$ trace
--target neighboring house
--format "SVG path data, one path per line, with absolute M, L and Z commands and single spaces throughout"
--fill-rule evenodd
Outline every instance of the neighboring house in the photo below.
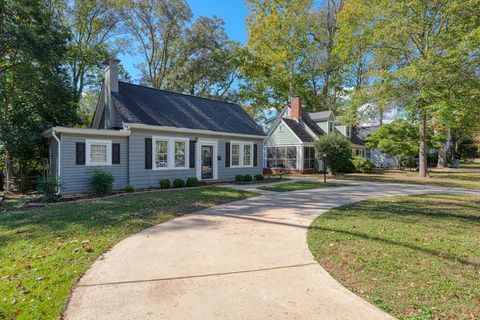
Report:
M 346 136 L 350 140 L 353 155 L 363 156 L 365 147 L 363 141 L 354 134 L 349 126 L 336 125 L 335 121 L 335 117 L 332 111 L 315 112 L 311 113 L 302 111 L 302 105 L 301 98 L 297 97 L 292 99 L 290 107 L 286 107 L 283 111 L 276 116 L 265 121 L 265 128 L 267 136 L 264 146 L 264 173 L 288 172 L 293 173 L 311 173 L 323 170 L 321 161 L 316 161 L 314 144 L 319 136 L 336 131 Z
M 369 159 L 374 163 L 376 167 L 383 168 L 390 168 L 398 166 L 398 162 L 396 158 L 385 153 L 380 149 L 377 148 L 373 149 L 365 149 L 365 157 Z M 374 133 L 381 125 L 377 125 L 375 126 L 369 126 L 357 128 L 357 134 L 362 140 L 366 140 L 368 136 Z
M 118 81 L 118 59 L 109 59 L 106 63 L 105 80 L 102 92 L 97 105 L 91 128 L 86 129 L 78 128 L 54 127 L 44 133 L 50 144 L 50 168 L 52 175 L 59 177 L 62 184 L 60 192 L 64 193 L 88 191 L 92 169 L 99 168 L 111 172 L 115 178 L 113 189 L 120 189 L 130 184 L 137 188 L 158 187 L 160 179 L 170 179 L 196 177 L 200 180 L 233 180 L 236 174 L 248 174 L 253 175 L 262 173 L 262 163 L 264 132 L 239 105 L 171 92 Z

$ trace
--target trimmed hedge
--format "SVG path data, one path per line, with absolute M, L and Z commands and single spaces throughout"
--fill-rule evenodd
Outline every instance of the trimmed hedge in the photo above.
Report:
M 254 180 L 257 181 L 263 181 L 265 179 L 263 175 L 262 174 L 258 174 L 254 176 Z
M 175 179 L 173 183 L 173 187 L 176 188 L 181 188 L 185 187 L 185 181 L 182 179 Z
M 251 182 L 253 179 L 251 175 L 247 174 L 246 174 L 243 179 L 244 182 Z
M 351 160 L 351 161 L 354 167 L 355 167 L 355 171 L 361 173 L 371 173 L 373 170 L 375 166 L 373 162 L 370 160 L 365 158 L 357 157 L 356 157 Z
M 164 179 L 160 180 L 159 184 L 161 189 L 166 189 L 170 188 L 170 180 L 168 179 Z
M 200 183 L 199 182 L 197 178 L 195 177 L 189 177 L 186 181 L 186 186 L 189 187 L 198 187 Z
M 234 179 L 235 182 L 243 182 L 244 180 L 244 176 L 242 175 L 236 175 Z

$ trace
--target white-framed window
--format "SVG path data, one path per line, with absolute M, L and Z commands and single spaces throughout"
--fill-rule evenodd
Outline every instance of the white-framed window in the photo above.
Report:
M 153 137 L 152 141 L 153 143 L 153 169 L 159 170 L 164 169 L 186 169 L 188 165 L 189 161 L 189 142 L 188 138 L 164 137 Z
M 237 143 L 232 143 L 231 146 L 231 166 L 239 166 L 240 164 L 240 152 L 241 144 Z
M 253 167 L 253 154 L 254 148 L 252 142 L 231 142 L 231 167 Z
M 284 125 L 280 124 L 278 127 L 278 132 L 284 132 Z
M 100 140 L 86 139 L 86 166 L 107 166 L 112 164 L 112 154 L 111 156 L 112 148 L 112 140 Z

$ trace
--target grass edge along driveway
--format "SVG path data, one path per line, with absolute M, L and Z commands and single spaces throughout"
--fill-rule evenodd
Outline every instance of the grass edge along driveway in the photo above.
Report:
M 310 180 L 311 181 L 299 181 L 289 182 L 259 187 L 258 189 L 277 192 L 286 192 L 302 190 L 311 189 L 327 188 L 334 187 L 338 187 L 347 186 L 346 184 L 334 183 L 328 183 L 330 182 L 325 183 L 320 181 Z
M 220 204 L 255 196 L 255 193 L 217 187 L 209 187 L 137 194 L 72 204 L 60 205 L 34 209 L 25 209 L 0 212 L 0 319 L 59 319 L 72 288 L 90 265 L 104 252 L 121 240 L 144 229 L 182 215 Z
M 333 209 L 318 217 L 310 226 L 307 237 L 309 247 L 316 260 L 337 280 L 352 291 L 400 319 L 477 319 L 480 313 L 480 243 L 477 238 L 480 233 L 480 196 L 452 195 L 423 195 L 421 196 L 401 196 L 372 199 Z

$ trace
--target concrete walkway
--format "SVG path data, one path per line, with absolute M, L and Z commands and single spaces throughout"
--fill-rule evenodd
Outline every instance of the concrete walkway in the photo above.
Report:
M 159 225 L 123 240 L 90 268 L 74 290 L 65 314 L 65 319 L 309 319 L 391 319 L 393 318 L 344 288 L 315 262 L 306 245 L 306 234 L 309 224 L 320 214 L 333 207 L 377 196 L 430 193 L 464 193 L 479 194 L 474 191 L 430 186 L 358 182 L 352 186 L 326 189 L 315 189 L 286 193 L 267 193 L 255 198 L 234 202 L 181 217 Z

